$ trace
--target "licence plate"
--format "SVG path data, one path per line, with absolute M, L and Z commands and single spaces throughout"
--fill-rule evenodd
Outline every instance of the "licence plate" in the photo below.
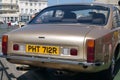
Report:
M 28 53 L 32 53 L 45 54 L 58 55 L 59 55 L 59 47 L 57 46 L 49 46 L 39 45 L 35 45 L 27 44 L 26 47 L 26 52 Z

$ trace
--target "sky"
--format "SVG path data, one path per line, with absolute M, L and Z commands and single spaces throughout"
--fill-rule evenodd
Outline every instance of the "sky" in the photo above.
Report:
M 50 6 L 58 4 L 71 3 L 86 2 L 92 2 L 94 0 L 48 0 L 48 6 Z

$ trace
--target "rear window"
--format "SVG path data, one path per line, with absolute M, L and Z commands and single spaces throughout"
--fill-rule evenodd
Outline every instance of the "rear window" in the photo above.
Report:
M 42 11 L 35 17 L 30 21 L 30 24 L 48 24 L 46 23 L 53 24 L 60 24 L 64 23 L 68 24 L 72 23 L 76 24 L 79 23 L 86 24 L 90 24 L 94 25 L 92 24 L 99 25 L 105 25 L 107 22 L 109 14 L 109 8 L 103 6 L 89 5 L 62 5 L 60 6 L 55 6 L 47 8 Z

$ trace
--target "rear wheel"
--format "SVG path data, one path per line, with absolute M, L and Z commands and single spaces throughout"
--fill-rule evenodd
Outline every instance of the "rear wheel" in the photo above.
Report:
M 113 80 L 113 79 L 115 75 L 114 76 L 115 69 L 115 65 L 116 67 L 115 62 L 115 58 L 113 56 L 112 61 L 112 62 L 109 68 L 110 69 L 105 70 L 103 73 L 103 77 L 104 79 L 102 80 Z

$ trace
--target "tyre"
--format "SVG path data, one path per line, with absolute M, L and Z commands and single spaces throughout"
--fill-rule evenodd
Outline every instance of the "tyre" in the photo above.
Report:
M 110 66 L 107 70 L 103 71 L 103 77 L 104 79 L 102 80 L 113 80 L 114 76 L 115 76 L 114 71 L 115 73 L 115 65 L 116 67 L 115 62 L 115 58 L 113 56 L 112 61 L 112 62 Z

